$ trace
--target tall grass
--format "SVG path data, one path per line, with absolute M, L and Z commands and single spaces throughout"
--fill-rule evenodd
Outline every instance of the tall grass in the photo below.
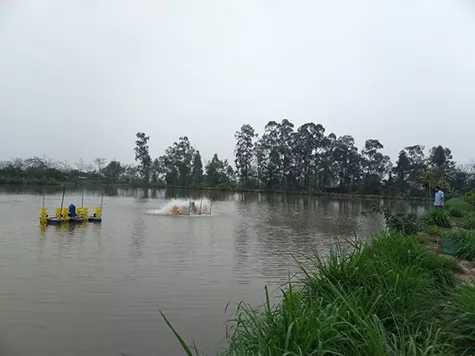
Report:
M 463 221 L 462 226 L 465 229 L 475 230 L 475 214 L 471 213 L 471 214 L 466 215 Z
M 461 218 L 462 217 L 465 215 L 465 212 L 462 210 L 456 207 L 450 207 L 449 209 L 448 207 L 448 212 L 451 217 Z
M 420 238 L 412 236 L 383 236 L 368 243 L 356 242 L 349 248 L 338 247 L 324 261 L 317 252 L 311 259 L 313 265 L 301 268 L 301 279 L 283 290 L 280 304 L 272 305 L 266 289 L 266 304 L 260 308 L 255 308 L 243 303 L 238 306 L 236 317 L 227 331 L 228 347 L 221 355 L 230 356 L 266 355 L 270 356 L 285 355 L 347 355 L 392 356 L 452 355 L 475 354 L 475 328 L 473 323 L 475 310 L 475 299 L 462 289 L 457 287 L 459 283 L 454 273 L 457 269 L 457 261 L 428 251 Z M 188 354 L 194 349 L 185 345 Z
M 475 287 L 472 285 L 464 285 L 459 287 L 450 300 L 445 311 L 445 318 L 447 325 L 446 336 L 453 341 L 460 352 L 464 352 L 468 355 L 475 355 Z
M 429 211 L 426 214 L 423 218 L 423 222 L 424 221 L 426 225 L 436 225 L 440 227 L 446 228 L 450 228 L 452 225 L 448 212 L 444 209 L 436 208 L 434 208 Z
M 447 234 L 447 238 L 455 242 L 456 247 L 457 245 L 457 251 L 454 253 L 457 257 L 468 260 L 475 260 L 475 231 L 471 230 L 466 231 L 462 231 L 452 232 Z
M 434 355 L 442 353 L 450 354 L 450 347 L 442 341 L 435 325 L 428 316 L 433 314 L 437 305 L 446 295 L 446 291 L 455 285 L 455 262 L 427 251 L 419 240 L 413 237 L 395 236 L 377 239 L 370 245 L 358 241 L 350 250 L 336 249 L 325 262 L 318 254 L 313 255 L 314 269 L 302 268 L 302 280 L 298 290 L 291 287 L 282 292 L 282 302 L 272 309 L 268 299 L 265 309 L 257 309 L 241 306 L 229 342 L 229 348 L 223 355 Z

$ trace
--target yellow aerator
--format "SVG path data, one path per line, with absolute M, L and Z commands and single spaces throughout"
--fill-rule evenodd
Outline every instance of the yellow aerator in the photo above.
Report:
M 46 224 L 47 222 L 48 215 L 47 213 L 47 209 L 45 208 L 41 208 L 40 211 L 40 223 L 42 224 Z

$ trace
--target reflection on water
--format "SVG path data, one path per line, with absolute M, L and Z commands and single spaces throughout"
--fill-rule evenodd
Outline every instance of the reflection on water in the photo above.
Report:
M 368 236 L 382 228 L 381 216 L 361 217 L 361 211 L 370 207 L 372 201 L 342 200 L 304 196 L 280 196 L 210 192 L 196 192 L 106 187 L 104 202 L 104 220 L 102 224 L 40 227 L 37 220 L 45 187 L 1 187 L 0 191 L 0 313 L 0 355 L 153 355 L 182 355 L 181 350 L 159 316 L 158 309 L 162 309 L 185 337 L 209 352 L 217 347 L 225 336 L 223 324 L 229 315 L 223 312 L 227 303 L 242 300 L 257 304 L 262 302 L 264 285 L 268 285 L 274 294 L 296 269 L 295 259 L 300 260 L 314 248 L 325 255 L 331 247 L 335 237 Z M 162 208 L 171 199 L 190 198 L 198 200 L 202 196 L 213 200 L 214 216 L 198 217 L 179 217 L 152 215 L 146 212 Z M 83 205 L 92 208 L 100 204 L 102 188 L 86 187 Z M 46 207 L 52 212 L 61 202 L 61 187 L 47 187 Z M 81 189 L 67 189 L 64 206 L 81 201 Z M 419 205 L 396 201 L 385 203 L 397 210 L 419 210 Z

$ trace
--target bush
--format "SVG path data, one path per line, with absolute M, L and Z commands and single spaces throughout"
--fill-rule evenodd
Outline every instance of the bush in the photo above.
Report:
M 450 228 L 452 226 L 448 213 L 443 209 L 437 208 L 433 208 L 427 213 L 423 219 L 426 225 L 436 225 L 440 227 L 446 228 Z
M 384 216 L 386 225 L 390 231 L 396 234 L 409 235 L 417 233 L 419 230 L 418 218 L 417 214 L 413 213 L 407 213 L 399 212 L 394 214 L 391 210 L 387 208 L 382 207 L 374 203 L 371 207 L 370 211 L 379 213 Z M 363 213 L 364 215 L 367 213 Z

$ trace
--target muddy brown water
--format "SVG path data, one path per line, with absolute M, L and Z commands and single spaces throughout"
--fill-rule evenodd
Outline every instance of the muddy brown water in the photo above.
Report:
M 373 202 L 366 200 L 334 200 L 317 197 L 249 195 L 208 193 L 207 197 L 213 200 L 212 216 L 190 217 L 173 217 L 162 213 L 169 200 L 191 197 L 199 201 L 201 192 L 184 192 L 141 189 L 107 189 L 104 199 L 103 224 L 40 228 L 38 218 L 42 200 L 42 188 L 0 187 L 0 355 L 70 356 L 77 355 L 127 355 L 131 356 L 160 355 L 184 355 L 159 313 L 161 309 L 188 342 L 194 340 L 200 349 L 211 354 L 224 344 L 225 324 L 240 299 L 258 306 L 263 300 L 266 284 L 273 295 L 278 295 L 279 286 L 297 270 L 295 259 L 303 259 L 314 248 L 325 254 L 334 245 L 334 237 L 368 236 L 383 227 L 381 216 L 362 217 L 361 212 Z M 88 187 L 84 194 L 84 206 L 92 208 L 100 204 L 101 190 Z M 61 191 L 57 188 L 49 188 L 45 203 L 50 213 L 61 203 Z M 81 189 L 68 189 L 63 205 L 81 203 Z M 400 201 L 386 203 L 398 209 L 419 210 L 419 206 Z

